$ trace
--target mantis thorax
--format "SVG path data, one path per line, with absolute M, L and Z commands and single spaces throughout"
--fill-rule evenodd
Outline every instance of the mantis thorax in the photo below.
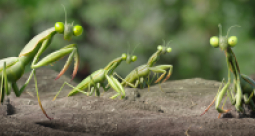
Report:
M 159 50 L 153 54 L 149 59 L 147 63 L 147 65 L 152 66 L 159 60 L 161 53 L 161 51 Z
M 147 65 L 152 66 L 159 60 L 160 56 L 160 55 L 168 53 L 170 53 L 172 49 L 170 48 L 165 47 L 167 46 L 162 47 L 160 44 L 157 48 L 157 50 L 149 59 L 147 63 Z
M 228 37 L 226 36 L 219 36 L 219 47 L 223 50 L 227 49 L 228 45 Z
M 71 38 L 73 34 L 73 25 L 71 24 L 65 24 L 64 33 L 64 39 L 72 40 L 71 39 Z

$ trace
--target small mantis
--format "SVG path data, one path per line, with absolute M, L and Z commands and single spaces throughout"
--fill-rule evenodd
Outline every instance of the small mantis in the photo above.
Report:
M 122 86 L 126 86 L 128 85 L 134 88 L 137 88 L 139 84 L 143 83 L 144 79 L 144 78 L 149 77 L 150 71 L 157 73 L 162 73 L 162 75 L 154 82 L 157 83 L 165 76 L 167 72 L 166 70 L 169 69 L 169 71 L 166 77 L 163 81 L 164 82 L 169 78 L 172 72 L 173 66 L 171 65 L 165 65 L 153 66 L 159 59 L 161 55 L 162 55 L 168 52 L 168 53 L 171 52 L 172 48 L 162 47 L 160 44 L 157 48 L 157 50 L 150 58 L 146 64 L 139 66 L 132 71 L 127 75 L 125 79 L 123 79 L 115 73 L 115 75 L 116 75 L 123 80 L 121 84 Z
M 216 96 L 212 102 L 205 111 L 201 115 L 205 114 L 209 109 L 211 105 L 215 102 L 215 108 L 220 114 L 222 113 L 226 113 L 231 110 L 230 109 L 226 110 L 220 108 L 219 107 L 223 97 L 226 93 L 227 91 L 227 96 L 230 98 L 232 105 L 235 105 L 236 110 L 240 112 L 243 112 L 243 107 L 242 109 L 243 104 L 248 104 L 253 108 L 251 109 L 255 110 L 255 108 L 253 100 L 253 96 L 255 89 L 255 83 L 252 79 L 245 75 L 240 73 L 239 64 L 238 66 L 237 60 L 234 53 L 231 48 L 235 46 L 237 43 L 237 37 L 235 36 L 228 37 L 228 34 L 232 27 L 240 27 L 238 26 L 232 26 L 229 28 L 226 36 L 222 36 L 222 27 L 219 23 L 219 30 L 220 32 L 219 37 L 215 36 L 211 37 L 210 39 L 210 43 L 214 48 L 218 48 L 218 47 L 223 50 L 226 56 L 226 60 L 228 68 L 228 80 L 227 82 L 221 90 L 220 92 L 219 90 Z M 231 92 L 231 95 L 228 88 L 231 82 L 231 77 L 230 73 L 231 71 L 234 76 L 234 88 Z M 220 116 L 219 114 L 218 119 Z
M 61 22 L 55 23 L 55 27 L 50 28 L 44 31 L 37 35 L 32 39 L 29 42 L 23 49 L 20 53 L 18 57 L 11 57 L 5 58 L 0 60 L 0 65 L 1 87 L 1 91 L 0 95 L 1 102 L 3 102 L 5 94 L 9 96 L 11 87 L 18 98 L 22 93 L 34 74 L 35 85 L 38 101 L 40 107 L 43 112 L 48 119 L 53 119 L 48 116 L 43 108 L 39 97 L 37 85 L 36 72 L 35 70 L 40 67 L 50 64 L 69 54 L 69 57 L 60 73 L 59 74 L 56 79 L 63 75 L 72 61 L 73 57 L 75 61 L 73 73 L 73 79 L 77 73 L 79 62 L 79 58 L 76 45 L 72 44 L 66 46 L 48 55 L 38 62 L 40 56 L 46 49 L 49 46 L 54 35 L 58 33 L 60 34 L 64 34 L 64 39 L 71 40 L 72 36 L 77 36 L 82 35 L 83 29 L 80 25 L 73 26 L 73 24 L 68 24 L 66 20 L 66 12 L 65 14 L 65 24 Z M 31 68 L 32 70 L 29 77 L 23 86 L 19 89 L 16 83 L 21 77 L 24 73 L 24 68 L 32 61 Z M 64 10 L 65 12 L 65 7 Z
M 73 88 L 73 89 L 68 95 L 68 96 L 72 96 L 79 92 L 83 93 L 87 95 L 92 95 L 92 94 L 96 89 L 95 95 L 100 96 L 100 94 L 99 89 L 101 85 L 106 92 L 110 87 L 105 87 L 104 82 L 106 78 L 108 82 L 108 85 L 106 86 L 110 85 L 117 93 L 117 94 L 109 98 L 114 99 L 123 93 L 123 96 L 120 97 L 123 98 L 125 97 L 125 93 L 124 89 L 117 79 L 114 78 L 112 74 L 113 72 L 119 65 L 122 61 L 126 61 L 127 64 L 136 61 L 137 58 L 138 57 L 123 53 L 122 56 L 115 59 L 108 64 L 104 69 L 100 69 L 94 72 L 75 87 L 66 82 L 64 83 L 58 92 L 53 100 L 55 100 L 58 95 L 64 86 L 66 84 Z M 89 93 L 84 91 L 83 90 L 87 89 L 91 92 Z M 109 70 L 110 72 L 108 76 L 108 74 Z

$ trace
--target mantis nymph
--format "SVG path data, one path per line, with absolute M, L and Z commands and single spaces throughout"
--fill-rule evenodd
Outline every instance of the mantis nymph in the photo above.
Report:
M 88 95 L 92 95 L 92 94 L 95 90 L 95 95 L 97 96 L 101 96 L 100 95 L 99 89 L 101 85 L 106 92 L 110 87 L 107 87 L 109 84 L 117 93 L 117 94 L 109 98 L 114 99 L 117 97 L 122 94 L 124 94 L 120 97 L 123 98 L 125 97 L 125 93 L 124 89 L 117 79 L 114 78 L 112 74 L 115 69 L 119 66 L 122 61 L 126 61 L 127 64 L 136 61 L 137 58 L 138 57 L 123 53 L 122 56 L 115 59 L 108 64 L 105 68 L 101 69 L 98 70 L 94 72 L 75 87 L 74 87 L 66 82 L 63 85 L 53 100 L 55 100 L 58 95 L 65 84 L 66 84 L 73 88 L 73 90 L 67 95 L 70 96 L 75 95 L 75 94 L 80 92 L 85 94 Z M 107 79 L 108 83 L 108 85 L 106 86 L 104 84 L 105 79 Z M 86 92 L 82 90 L 86 90 L 87 89 L 91 92 Z M 108 74 L 109 72 L 109 76 Z
M 210 107 L 214 102 L 215 100 L 215 108 L 220 114 L 223 113 L 227 113 L 231 109 L 225 110 L 224 109 L 219 107 L 223 97 L 226 93 L 227 91 L 227 95 L 230 99 L 232 104 L 235 105 L 236 110 L 240 112 L 243 112 L 243 104 L 248 104 L 253 108 L 251 109 L 255 110 L 255 108 L 253 100 L 253 96 L 255 89 L 255 83 L 252 79 L 245 75 L 240 73 L 239 64 L 238 66 L 237 60 L 234 53 L 231 48 L 235 46 L 237 43 L 237 37 L 235 36 L 228 37 L 228 34 L 232 27 L 236 27 L 237 26 L 233 26 L 229 28 L 226 36 L 222 36 L 222 28 L 220 24 L 219 23 L 219 28 L 220 32 L 219 37 L 215 36 L 211 37 L 210 42 L 211 45 L 215 48 L 219 48 L 223 50 L 226 56 L 226 60 L 228 68 L 228 80 L 227 82 L 221 90 L 217 94 L 213 101 L 208 107 L 202 115 L 207 111 L 208 111 Z M 230 95 L 229 86 L 231 82 L 231 74 L 230 76 L 231 71 L 234 76 L 234 90 L 232 90 Z
M 166 78 L 163 81 L 163 82 L 167 80 L 170 76 L 172 72 L 173 66 L 171 65 L 162 65 L 154 66 L 155 64 L 159 59 L 161 55 L 171 52 L 172 49 L 165 46 L 158 45 L 157 50 L 150 58 L 147 63 L 136 68 L 127 75 L 125 79 L 123 79 L 119 76 L 116 74 L 114 75 L 116 75 L 123 80 L 121 84 L 124 86 L 130 86 L 134 88 L 137 88 L 139 84 L 143 84 L 145 78 L 149 77 L 149 75 L 151 71 L 155 73 L 162 73 L 162 75 L 154 82 L 157 83 L 167 74 Z M 169 70 L 168 72 L 166 71 Z
M 77 36 L 82 35 L 83 29 L 80 25 L 73 26 L 73 24 L 68 24 L 65 19 L 65 24 L 61 22 L 57 22 L 54 27 L 48 29 L 35 36 L 34 38 L 30 40 L 28 44 L 23 48 L 18 57 L 11 57 L 5 58 L 0 60 L 1 92 L 1 102 L 3 102 L 5 94 L 9 96 L 11 87 L 18 98 L 22 93 L 34 74 L 35 86 L 37 94 L 38 102 L 43 112 L 48 119 L 53 119 L 48 116 L 43 108 L 39 97 L 37 85 L 36 74 L 36 69 L 43 66 L 50 64 L 69 54 L 69 57 L 60 73 L 59 74 L 56 79 L 63 75 L 72 61 L 72 58 L 74 58 L 75 62 L 73 74 L 73 79 L 76 74 L 78 69 L 79 62 L 79 58 L 76 45 L 72 44 L 66 46 L 50 54 L 43 58 L 39 62 L 39 58 L 46 49 L 50 44 L 55 34 L 63 34 L 65 40 L 71 40 L 72 36 Z M 16 83 L 21 77 L 24 73 L 24 68 L 32 61 L 31 68 L 32 70 L 29 77 L 23 86 L 19 89 Z

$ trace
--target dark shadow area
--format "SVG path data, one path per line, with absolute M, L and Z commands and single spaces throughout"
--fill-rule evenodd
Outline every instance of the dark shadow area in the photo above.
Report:
M 6 103 L 7 109 L 7 115 L 12 115 L 16 113 L 15 108 L 15 107 L 10 104 L 10 101 L 8 97 L 6 101 L 7 105 Z
M 38 122 L 34 123 L 44 127 L 48 127 L 54 129 L 58 129 L 60 126 L 60 124 L 56 123 L 48 122 L 49 121 L 45 122 L 47 121 L 43 122 Z M 65 125 L 66 124 L 61 124 L 61 125 Z
M 250 118 L 255 118 L 255 111 L 251 111 L 250 114 Z
M 222 118 L 234 118 L 234 116 L 230 113 L 225 113 L 227 114 L 223 114 Z
M 157 112 L 164 113 L 164 110 L 160 109 L 161 110 L 157 110 L 159 111 Z
M 70 122 L 64 121 L 66 122 L 62 121 L 44 121 L 40 122 L 38 122 L 34 123 L 37 124 L 41 126 L 50 128 L 63 131 L 68 132 L 86 132 L 86 127 L 85 127 L 81 125 L 76 124 L 71 121 Z
M 236 113 L 227 113 L 222 115 L 222 118 L 255 118 L 255 111 L 253 111 L 249 110 L 249 111 L 242 113 L 236 111 Z

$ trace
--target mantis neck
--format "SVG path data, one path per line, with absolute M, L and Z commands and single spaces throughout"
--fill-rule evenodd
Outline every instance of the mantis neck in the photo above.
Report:
M 104 70 L 111 71 L 109 70 L 114 70 L 122 61 L 123 60 L 122 57 L 118 57 L 120 58 L 117 58 L 110 62 L 104 69 Z
M 161 53 L 162 52 L 158 50 L 158 51 L 153 54 L 149 59 L 147 63 L 147 65 L 151 67 L 152 66 L 157 62 L 160 57 Z
M 229 69 L 233 74 L 238 81 L 240 81 L 240 71 L 239 66 L 236 59 L 235 55 L 232 50 L 231 48 L 227 48 L 225 51 L 226 58 L 228 65 Z

